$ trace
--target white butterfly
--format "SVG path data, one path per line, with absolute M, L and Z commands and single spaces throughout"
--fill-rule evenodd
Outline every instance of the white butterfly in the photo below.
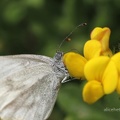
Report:
M 49 116 L 53 108 L 54 104 L 56 100 L 57 94 L 62 81 L 65 81 L 68 77 L 69 75 L 63 64 L 62 59 L 63 53 L 58 51 L 54 57 L 54 58 L 38 55 L 22 55 L 8 56 L 0 57 L 0 116 L 1 120 L 46 120 Z

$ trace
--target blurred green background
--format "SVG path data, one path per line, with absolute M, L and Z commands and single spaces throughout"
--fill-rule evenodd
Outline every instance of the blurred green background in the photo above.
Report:
M 78 50 L 82 55 L 83 44 L 84 46 L 85 41 L 89 39 L 89 36 L 92 29 L 97 26 L 104 27 L 106 26 L 110 28 L 112 32 L 110 40 L 110 45 L 111 49 L 118 45 L 120 37 L 120 27 L 119 23 L 120 19 L 120 0 L 0 0 L 0 55 L 24 54 L 22 53 L 29 54 L 40 54 L 48 56 L 53 57 L 60 43 L 67 35 L 69 33 L 80 23 L 87 22 L 88 26 L 78 28 L 71 36 L 72 42 L 65 42 L 61 48 L 62 51 L 66 52 L 72 49 Z M 112 120 L 116 120 L 120 119 L 120 101 L 119 96 L 115 93 L 106 96 L 99 101 L 94 104 L 90 105 L 83 102 L 82 97 L 82 89 L 86 81 L 81 81 L 75 80 L 62 85 L 53 111 L 49 119 L 50 120 L 105 120 L 107 119 Z M 112 108 L 119 109 L 118 111 L 108 111 Z

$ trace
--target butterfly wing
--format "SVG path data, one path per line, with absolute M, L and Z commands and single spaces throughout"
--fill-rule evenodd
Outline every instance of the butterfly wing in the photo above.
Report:
M 58 78 L 53 70 L 52 65 L 53 59 L 52 59 L 48 57 L 37 55 L 20 55 L 18 56 L 14 56 L 0 57 L 0 118 L 3 120 L 46 120 L 49 116 L 54 105 L 57 95 L 61 81 L 61 78 Z

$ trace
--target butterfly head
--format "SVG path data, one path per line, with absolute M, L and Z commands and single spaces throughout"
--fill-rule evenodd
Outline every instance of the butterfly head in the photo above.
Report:
M 55 62 L 56 61 L 60 61 L 62 59 L 63 53 L 64 52 L 58 51 L 57 51 L 54 57 Z

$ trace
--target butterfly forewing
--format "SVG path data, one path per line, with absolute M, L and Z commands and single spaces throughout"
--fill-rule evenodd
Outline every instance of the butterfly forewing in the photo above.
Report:
M 0 118 L 3 120 L 44 120 L 48 118 L 54 105 L 57 95 L 58 90 L 62 80 L 65 76 L 63 73 L 58 73 L 62 75 L 58 75 L 61 77 L 57 77 L 56 73 L 53 69 L 53 59 L 45 56 L 35 55 L 15 55 L 17 56 L 12 56 L 0 57 Z

